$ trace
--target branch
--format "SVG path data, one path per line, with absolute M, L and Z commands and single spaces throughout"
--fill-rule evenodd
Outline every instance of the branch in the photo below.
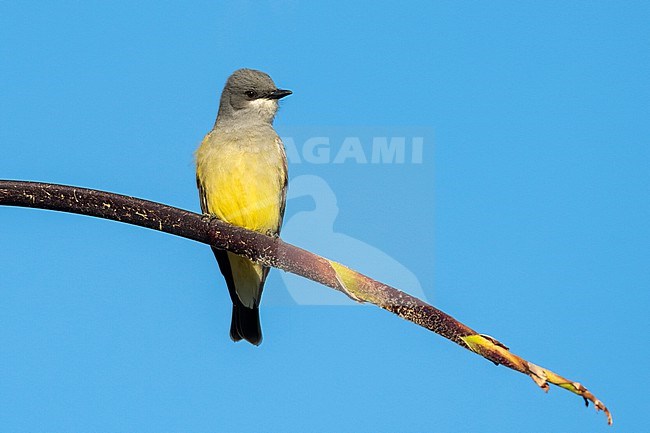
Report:
M 264 265 L 278 268 L 304 277 L 340 291 L 360 302 L 369 302 L 436 333 L 467 349 L 471 350 L 496 364 L 500 364 L 527 375 L 546 392 L 549 388 L 549 383 L 566 389 L 584 398 L 586 404 L 593 403 L 596 410 L 603 410 L 607 416 L 608 424 L 612 425 L 612 416 L 604 404 L 579 383 L 571 381 L 511 353 L 507 347 L 492 337 L 478 333 L 449 315 L 418 299 L 394 288 L 374 280 L 340 264 L 274 238 L 225 223 L 215 218 L 153 202 L 122 195 L 89 189 L 45 183 L 0 180 L 0 205 L 18 206 L 54 210 L 86 215 L 123 222 L 161 231 L 207 244 L 239 254 Z

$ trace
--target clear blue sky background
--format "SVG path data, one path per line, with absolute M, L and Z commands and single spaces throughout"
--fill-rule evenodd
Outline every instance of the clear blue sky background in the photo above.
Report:
M 311 163 L 291 161 L 291 178 L 309 174 L 323 180 L 335 197 L 338 214 L 333 226 L 302 227 L 300 215 L 316 215 L 321 190 L 288 201 L 287 222 L 292 222 L 291 241 L 370 272 L 399 265 L 395 277 L 414 275 L 427 299 L 479 331 L 499 338 L 516 353 L 584 384 L 613 409 L 616 431 L 607 427 L 604 416 L 585 409 L 580 398 L 555 387 L 546 396 L 527 377 L 491 363 L 443 339 L 372 306 L 337 306 L 295 301 L 279 271 L 273 271 L 266 288 L 262 316 L 265 341 L 259 348 L 229 340 L 230 300 L 207 246 L 153 231 L 86 217 L 31 209 L 0 208 L 0 421 L 2 432 L 469 432 L 643 431 L 647 426 L 650 221 L 650 8 L 647 2 L 586 1 L 506 2 L 432 1 L 409 8 L 375 2 L 305 2 L 287 1 L 182 2 L 0 2 L 0 178 L 64 183 L 132 195 L 198 211 L 191 154 L 215 119 L 222 84 L 232 71 L 243 66 L 262 69 L 295 94 L 284 100 L 275 126 L 284 135 L 328 136 L 335 154 L 343 136 L 359 136 L 367 151 L 370 135 L 424 136 L 423 158 L 420 164 Z

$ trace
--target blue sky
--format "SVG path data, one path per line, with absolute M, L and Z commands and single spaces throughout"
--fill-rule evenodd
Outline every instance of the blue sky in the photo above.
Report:
M 283 100 L 275 128 L 298 152 L 289 166 L 292 182 L 286 217 L 286 239 L 422 296 L 475 329 L 499 338 L 517 354 L 584 384 L 611 408 L 618 432 L 645 429 L 649 323 L 650 201 L 650 54 L 649 5 L 645 2 L 584 1 L 508 2 L 432 1 L 409 8 L 375 2 L 302 2 L 286 1 L 184 2 L 0 2 L 0 178 L 64 183 L 132 195 L 198 211 L 192 153 L 214 120 L 224 79 L 239 66 L 262 69 L 295 94 Z M 265 341 L 259 348 L 229 340 L 230 300 L 209 248 L 187 240 L 118 223 L 46 211 L 2 207 L 0 211 L 0 421 L 6 432 L 286 432 L 290 431 L 411 432 L 587 432 L 610 431 L 602 414 L 584 408 L 580 398 L 554 387 L 546 396 L 527 377 L 490 363 L 433 334 L 371 306 L 340 305 L 341 297 L 273 270 L 264 293 L 262 319 Z M 388 157 L 372 164 L 373 139 L 403 138 L 404 163 Z M 331 153 L 317 162 L 308 155 L 307 139 L 328 138 L 312 149 Z M 421 159 L 408 159 L 421 141 Z M 339 159 L 335 156 L 345 147 L 352 150 Z

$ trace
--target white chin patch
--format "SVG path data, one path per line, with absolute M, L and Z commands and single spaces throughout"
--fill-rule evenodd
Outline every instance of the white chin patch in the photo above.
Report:
M 250 101 L 251 108 L 258 112 L 264 117 L 272 118 L 274 117 L 278 107 L 277 101 L 273 99 L 261 98 Z

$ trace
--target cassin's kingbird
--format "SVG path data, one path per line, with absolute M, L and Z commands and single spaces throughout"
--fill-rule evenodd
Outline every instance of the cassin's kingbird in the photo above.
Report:
M 267 73 L 249 69 L 241 69 L 234 72 L 228 79 L 222 92 L 218 114 L 213 129 L 206 135 L 196 153 L 197 179 L 202 211 L 229 223 L 272 236 L 279 235 L 285 208 L 287 181 L 287 162 L 283 143 L 273 128 L 272 123 L 278 108 L 278 100 L 292 93 L 288 90 L 278 89 Z M 262 339 L 258 310 L 263 288 L 269 269 L 247 259 L 224 250 L 213 248 L 214 255 L 225 278 L 233 304 L 230 338 L 234 341 L 244 339 L 258 346 Z

